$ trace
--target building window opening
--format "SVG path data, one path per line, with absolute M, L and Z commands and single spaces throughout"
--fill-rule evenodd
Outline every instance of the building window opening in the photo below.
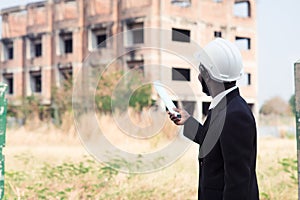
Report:
M 143 22 L 138 22 L 140 23 L 128 23 L 127 26 L 128 31 L 129 31 L 127 35 L 127 44 L 129 45 L 140 44 L 144 43 L 144 31 L 143 26 L 144 26 Z
M 190 69 L 180 68 L 172 68 L 172 80 L 179 81 L 190 81 Z
M 189 114 L 193 115 L 195 110 L 196 102 L 194 101 L 182 101 L 182 106 Z
M 250 86 L 252 81 L 251 79 L 251 75 L 250 73 L 246 73 L 241 77 L 242 78 L 237 81 L 237 82 L 239 86 Z
M 13 94 L 14 90 L 13 89 L 13 74 L 11 73 L 5 73 L 7 74 L 3 74 L 3 81 L 6 85 L 7 83 L 8 89 L 8 94 L 11 94 L 9 95 Z
M 65 3 L 76 3 L 76 0 L 64 0 Z
M 189 43 L 190 41 L 190 30 L 182 29 L 172 28 L 172 41 L 185 42 Z
M 214 37 L 217 38 L 221 38 L 222 36 L 222 32 L 218 31 L 215 31 L 214 33 Z
M 132 61 L 127 61 L 127 65 L 128 69 L 133 70 L 135 70 L 141 73 L 142 74 L 144 74 L 144 61 L 142 60 L 134 60 Z
M 248 1 L 237 1 L 239 2 L 235 2 L 234 7 L 234 16 L 238 17 L 245 18 L 251 17 L 251 13 L 250 2 Z
M 103 35 L 97 35 L 97 40 L 98 48 L 105 48 L 106 46 L 106 34 L 101 34 Z
M 7 41 L 3 41 L 3 54 L 4 60 L 10 60 L 14 59 L 14 52 L 13 41 L 9 40 L 5 40 Z
M 41 57 L 42 55 L 42 45 L 41 38 L 35 41 L 34 42 L 34 53 L 35 57 Z
M 42 55 L 42 39 L 41 37 L 37 37 L 35 38 L 31 38 L 30 41 L 30 58 L 37 57 L 41 57 Z
M 191 5 L 191 0 L 171 0 L 171 4 L 177 6 L 185 8 L 186 7 L 190 7 Z
M 63 68 L 59 69 L 59 72 L 60 84 L 63 85 L 67 84 L 72 83 L 73 71 L 72 67 L 66 67 L 68 68 Z
M 30 81 L 31 89 L 33 93 L 41 93 L 42 91 L 42 79 L 41 72 L 39 71 L 36 72 L 35 70 L 34 72 L 30 72 Z
M 208 114 L 210 103 L 211 102 L 202 102 L 202 113 L 203 117 L 206 117 Z
M 60 47 L 61 52 L 65 53 L 66 54 L 73 53 L 73 34 L 71 33 L 61 33 L 60 36 Z
M 100 29 L 92 29 L 92 35 L 91 39 L 92 45 L 92 49 L 96 49 L 105 48 L 107 46 L 106 41 L 107 38 L 106 29 L 102 28 Z
M 239 49 L 242 50 L 250 50 L 251 48 L 251 39 L 246 37 L 236 37 L 236 38 L 235 42 Z
M 251 85 L 251 74 L 249 73 L 246 74 L 247 80 L 247 85 Z

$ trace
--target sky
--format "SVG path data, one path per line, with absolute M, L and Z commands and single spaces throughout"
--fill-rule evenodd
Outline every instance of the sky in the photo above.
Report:
M 282 97 L 284 100 L 288 101 L 292 94 L 294 94 L 294 63 L 300 59 L 300 26 L 298 21 L 300 18 L 300 0 L 256 0 L 257 12 L 257 35 L 258 39 L 257 43 L 258 67 L 258 99 L 259 107 L 267 100 L 273 97 L 278 96 Z M 0 9 L 12 6 L 24 4 L 31 2 L 35 2 L 40 0 L 0 0 Z

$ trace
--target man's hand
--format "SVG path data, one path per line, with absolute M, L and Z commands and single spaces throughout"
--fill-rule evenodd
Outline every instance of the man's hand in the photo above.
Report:
M 182 109 L 174 108 L 173 110 L 179 113 L 181 116 L 180 118 L 168 111 L 167 113 L 168 113 L 171 120 L 177 125 L 183 125 L 190 116 L 190 115 L 186 110 Z

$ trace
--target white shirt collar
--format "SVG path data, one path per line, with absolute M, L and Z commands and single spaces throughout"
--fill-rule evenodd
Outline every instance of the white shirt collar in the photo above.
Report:
M 218 104 L 227 94 L 236 89 L 237 89 L 237 86 L 235 86 L 233 87 L 228 89 L 220 93 L 212 99 L 211 103 L 209 107 L 209 110 L 215 108 Z

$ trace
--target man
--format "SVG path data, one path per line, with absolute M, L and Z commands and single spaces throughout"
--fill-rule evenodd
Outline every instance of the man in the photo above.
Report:
M 180 114 L 180 118 L 169 112 L 170 118 L 176 125 L 184 125 L 184 135 L 188 138 L 200 145 L 199 156 L 199 178 L 198 199 L 203 200 L 255 200 L 259 199 L 259 195 L 255 169 L 256 167 L 256 154 L 257 144 L 256 123 L 252 113 L 246 102 L 240 95 L 236 82 L 243 74 L 242 59 L 240 52 L 235 45 L 224 39 L 218 38 L 208 44 L 199 55 L 200 65 L 200 73 L 198 78 L 202 85 L 203 91 L 205 93 L 213 98 L 209 108 L 209 113 L 203 125 L 196 120 L 183 109 L 173 109 Z

